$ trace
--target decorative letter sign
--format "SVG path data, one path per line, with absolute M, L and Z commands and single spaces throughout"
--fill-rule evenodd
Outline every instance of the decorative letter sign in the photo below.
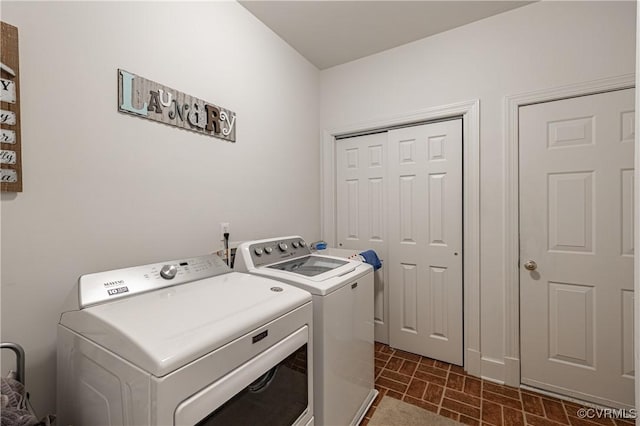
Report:
M 231 111 L 151 81 L 119 68 L 118 73 L 118 110 L 121 112 L 179 127 L 232 142 L 235 142 L 235 113 Z
M 14 104 L 16 101 L 16 86 L 14 81 L 2 79 L 0 78 L 1 89 L 0 94 L 0 101 Z
M 7 192 L 22 192 L 21 152 L 20 107 L 19 74 L 18 35 L 18 28 L 2 22 L 0 29 L 0 163 L 0 190 Z
M 16 135 L 15 131 L 3 129 L 0 129 L 0 142 L 3 143 L 11 144 L 15 144 L 16 140 Z

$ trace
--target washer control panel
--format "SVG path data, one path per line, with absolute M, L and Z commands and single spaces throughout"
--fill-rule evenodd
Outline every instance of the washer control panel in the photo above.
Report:
M 311 251 L 305 241 L 299 237 L 293 237 L 295 238 L 269 240 L 258 243 L 252 244 L 249 249 L 254 267 L 257 267 L 272 264 L 283 260 L 310 255 Z
M 84 308 L 89 306 L 112 301 L 120 298 L 203 279 L 231 272 L 229 268 L 219 256 L 213 254 L 204 256 L 158 263 L 84 275 L 79 278 L 78 295 L 80 308 Z

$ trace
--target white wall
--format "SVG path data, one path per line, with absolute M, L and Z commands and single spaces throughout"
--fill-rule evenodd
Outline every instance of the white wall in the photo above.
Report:
M 55 412 L 55 353 L 56 327 L 62 303 L 81 274 L 207 253 L 219 248 L 219 221 L 230 221 L 232 241 L 286 234 L 300 234 L 311 240 L 319 238 L 319 223 L 318 70 L 236 3 L 228 2 L 185 3 L 109 2 L 35 3 L 2 1 L 2 20 L 19 27 L 24 193 L 2 195 L 2 340 L 19 342 L 27 351 L 27 385 L 38 413 Z M 237 112 L 237 144 L 117 113 L 117 67 L 126 70 Z
M 503 105 L 505 96 L 631 73 L 635 71 L 635 2 L 540 2 L 356 61 L 321 72 L 321 129 L 343 128 L 358 123 L 387 118 L 433 107 L 475 99 L 480 99 L 481 211 L 481 329 L 482 375 L 504 381 L 505 305 L 504 250 L 504 198 Z
M 640 296 L 640 256 L 636 255 L 634 259 L 635 264 L 634 273 L 635 284 L 634 289 L 635 293 L 634 302 L 634 320 L 636 325 L 634 330 L 635 348 L 635 406 L 637 410 L 640 409 L 640 325 Z M 635 210 L 635 226 L 634 247 L 640 247 L 640 142 L 639 144 L 640 137 L 638 129 L 640 126 L 640 96 L 636 93 L 636 110 L 635 114 L 636 120 L 635 145 L 635 202 L 634 206 Z M 640 87 L 640 33 L 636 32 L 636 88 Z M 636 26 L 640 25 L 640 7 L 636 12 Z M 636 415 L 636 425 L 640 426 L 640 415 Z

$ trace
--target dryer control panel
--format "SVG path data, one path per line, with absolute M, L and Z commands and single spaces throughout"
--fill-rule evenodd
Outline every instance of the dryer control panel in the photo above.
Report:
M 306 242 L 301 237 L 288 237 L 283 239 L 263 240 L 253 244 L 249 248 L 253 265 L 257 267 L 275 263 L 280 261 L 309 255 L 311 252 Z
M 231 272 L 229 268 L 219 256 L 213 254 L 197 257 L 170 261 L 84 275 L 79 278 L 78 292 L 79 308 L 85 308 L 89 306 L 112 301 L 124 297 L 207 278 Z

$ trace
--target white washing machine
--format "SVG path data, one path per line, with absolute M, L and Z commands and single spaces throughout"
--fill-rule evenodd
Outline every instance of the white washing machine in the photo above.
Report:
M 342 426 L 358 424 L 377 395 L 374 385 L 374 360 L 373 275 L 371 266 L 361 262 L 327 256 L 312 254 L 304 240 L 296 236 L 241 243 L 236 251 L 235 264 L 236 270 L 275 279 L 311 292 L 313 303 L 314 343 L 314 411 L 316 424 L 323 426 Z
M 86 275 L 79 279 L 77 296 L 72 309 L 63 313 L 58 328 L 58 424 L 66 425 L 313 425 L 313 352 L 311 295 L 306 291 L 269 279 L 231 271 L 217 256 L 211 255 Z

